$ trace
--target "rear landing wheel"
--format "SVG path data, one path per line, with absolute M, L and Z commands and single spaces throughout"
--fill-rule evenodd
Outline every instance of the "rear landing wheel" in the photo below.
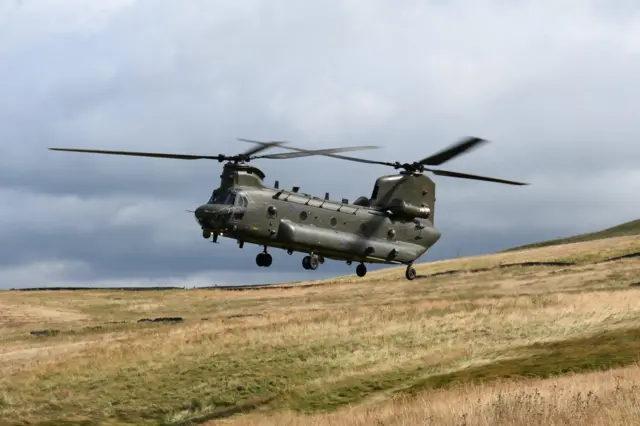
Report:
M 414 280 L 416 277 L 416 272 L 412 265 L 409 265 L 407 268 L 405 275 L 408 280 Z
M 366 275 L 367 271 L 366 265 L 364 263 L 360 263 L 356 268 L 356 273 L 359 277 L 363 277 Z

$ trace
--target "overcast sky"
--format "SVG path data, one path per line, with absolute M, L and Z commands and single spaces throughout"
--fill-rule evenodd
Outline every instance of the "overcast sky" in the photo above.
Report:
M 354 266 L 329 261 L 313 272 L 301 268 L 301 256 L 275 252 L 271 269 L 255 266 L 256 245 L 239 250 L 233 241 L 207 243 L 189 210 L 205 202 L 219 182 L 221 164 L 206 160 L 188 161 L 52 152 L 47 147 L 99 148 L 201 154 L 236 153 L 249 147 L 235 137 L 287 141 L 304 148 L 373 144 L 382 148 L 357 154 L 367 158 L 403 162 L 423 158 L 470 134 L 492 142 L 441 167 L 445 169 L 530 182 L 528 188 L 434 176 L 437 186 L 436 224 L 444 236 L 421 261 L 489 252 L 524 243 L 595 230 L 640 217 L 640 122 L 640 4 L 628 0 L 504 1 L 403 1 L 351 0 L 312 2 L 292 1 L 39 0 L 0 0 L 0 288 L 63 285 L 212 285 L 288 281 L 354 273 Z M 277 178 L 283 187 L 301 186 L 303 191 L 352 199 L 369 194 L 376 177 L 395 172 L 389 168 L 319 157 L 256 162 L 271 185 Z

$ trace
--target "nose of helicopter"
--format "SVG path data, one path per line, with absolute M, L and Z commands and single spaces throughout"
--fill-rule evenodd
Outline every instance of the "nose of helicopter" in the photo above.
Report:
M 205 217 L 204 216 L 206 210 L 205 205 L 203 205 L 198 207 L 197 207 L 194 212 L 196 219 L 201 220 Z
M 218 205 L 214 204 L 204 204 L 195 209 L 194 214 L 197 222 L 202 226 L 219 226 L 226 221 L 226 211 L 225 206 Z
M 210 213 L 211 213 L 207 207 L 207 205 L 201 205 L 195 209 L 194 214 L 196 220 L 200 225 L 204 226 L 206 222 L 205 222 L 208 218 Z

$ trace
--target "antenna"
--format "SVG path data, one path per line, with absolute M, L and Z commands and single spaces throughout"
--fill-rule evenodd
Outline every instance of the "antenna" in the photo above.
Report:
M 330 195 L 328 191 L 327 193 L 326 191 L 324 199 L 327 200 L 329 200 Z
M 277 180 L 276 179 L 274 187 L 275 189 L 279 189 L 279 181 Z
M 299 191 L 300 187 L 296 186 L 294 186 L 292 190 L 295 194 L 296 193 Z

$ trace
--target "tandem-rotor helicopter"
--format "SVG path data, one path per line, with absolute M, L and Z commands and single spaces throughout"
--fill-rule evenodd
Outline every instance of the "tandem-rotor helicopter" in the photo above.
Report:
M 221 154 L 213 156 L 59 148 L 49 150 L 190 160 L 207 159 L 225 163 L 222 170 L 220 186 L 214 190 L 208 202 L 198 207 L 193 213 L 205 239 L 216 242 L 219 237 L 235 239 L 241 249 L 246 243 L 262 246 L 262 251 L 256 255 L 256 266 L 269 267 L 273 262 L 267 248 L 284 249 L 290 256 L 295 252 L 305 253 L 301 263 L 305 270 L 316 270 L 327 258 L 352 264 L 357 261 L 356 274 L 363 278 L 367 272 L 366 263 L 407 265 L 405 277 L 412 281 L 417 275 L 412 264 L 439 240 L 441 233 L 434 225 L 435 201 L 435 183 L 423 173 L 515 185 L 528 185 L 526 183 L 429 168 L 426 166 L 437 166 L 487 141 L 476 137 L 468 137 L 433 155 L 412 163 L 375 161 L 337 154 L 343 152 L 378 148 L 373 146 L 364 146 L 311 150 L 293 147 L 281 142 L 267 142 L 244 139 L 238 140 L 258 145 L 242 153 L 230 156 Z M 248 164 L 253 159 L 290 159 L 318 155 L 356 162 L 389 166 L 401 171 L 397 174 L 381 176 L 376 180 L 370 197 L 362 196 L 351 202 L 346 199 L 332 200 L 328 193 L 320 197 L 300 192 L 297 186 L 289 190 L 281 188 L 277 180 L 272 188 L 264 183 L 265 175 L 261 170 Z M 291 152 L 257 155 L 261 152 L 276 147 L 287 149 Z

